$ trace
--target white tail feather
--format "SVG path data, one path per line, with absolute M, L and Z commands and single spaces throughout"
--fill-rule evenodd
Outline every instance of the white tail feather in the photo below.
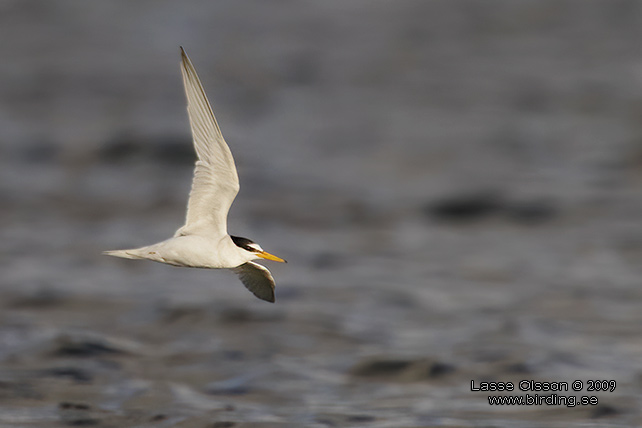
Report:
M 101 254 L 117 257 L 131 259 L 142 259 L 144 258 L 139 255 L 138 255 L 133 252 L 138 250 L 112 250 L 108 251 L 103 251 L 103 253 Z

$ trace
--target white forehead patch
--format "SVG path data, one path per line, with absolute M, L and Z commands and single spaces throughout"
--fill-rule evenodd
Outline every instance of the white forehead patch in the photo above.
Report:
M 257 251 L 261 252 L 264 250 L 258 244 L 254 243 L 251 243 L 247 245 L 249 247 L 256 250 Z

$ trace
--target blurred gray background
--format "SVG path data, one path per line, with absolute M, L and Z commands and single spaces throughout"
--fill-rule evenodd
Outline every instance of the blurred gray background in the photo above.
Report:
M 576 1 L 182 1 L 4 1 L 0 1 L 0 160 L 0 424 L 4 427 L 89 425 L 111 427 L 276 427 L 291 426 L 446 427 L 641 426 L 642 322 L 640 278 L 642 273 L 642 2 L 630 0 Z M 240 172 L 241 190 L 229 216 L 230 233 L 250 238 L 291 263 L 269 265 L 277 281 L 277 301 L 273 306 L 254 298 L 229 272 L 186 269 L 101 257 L 101 250 L 143 246 L 167 238 L 182 224 L 194 157 L 178 64 L 180 45 L 186 48 L 200 75 Z M 601 379 L 617 381 L 615 392 L 567 392 L 560 395 L 596 395 L 598 406 L 489 406 L 487 393 L 470 391 L 470 381 L 519 381 L 524 379 L 553 382 Z

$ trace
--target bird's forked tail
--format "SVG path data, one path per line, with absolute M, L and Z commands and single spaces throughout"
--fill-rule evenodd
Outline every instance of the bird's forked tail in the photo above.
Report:
M 103 251 L 102 254 L 117 257 L 131 259 L 140 259 L 144 258 L 134 252 L 137 250 L 110 250 L 108 251 Z

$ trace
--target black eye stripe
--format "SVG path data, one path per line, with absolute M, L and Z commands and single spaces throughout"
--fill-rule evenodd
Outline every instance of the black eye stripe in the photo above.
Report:
M 255 248 L 251 247 L 250 244 L 254 244 L 254 242 L 246 238 L 234 236 L 231 236 L 231 238 L 235 244 L 235 245 L 248 251 L 254 252 L 258 252 L 259 251 Z

